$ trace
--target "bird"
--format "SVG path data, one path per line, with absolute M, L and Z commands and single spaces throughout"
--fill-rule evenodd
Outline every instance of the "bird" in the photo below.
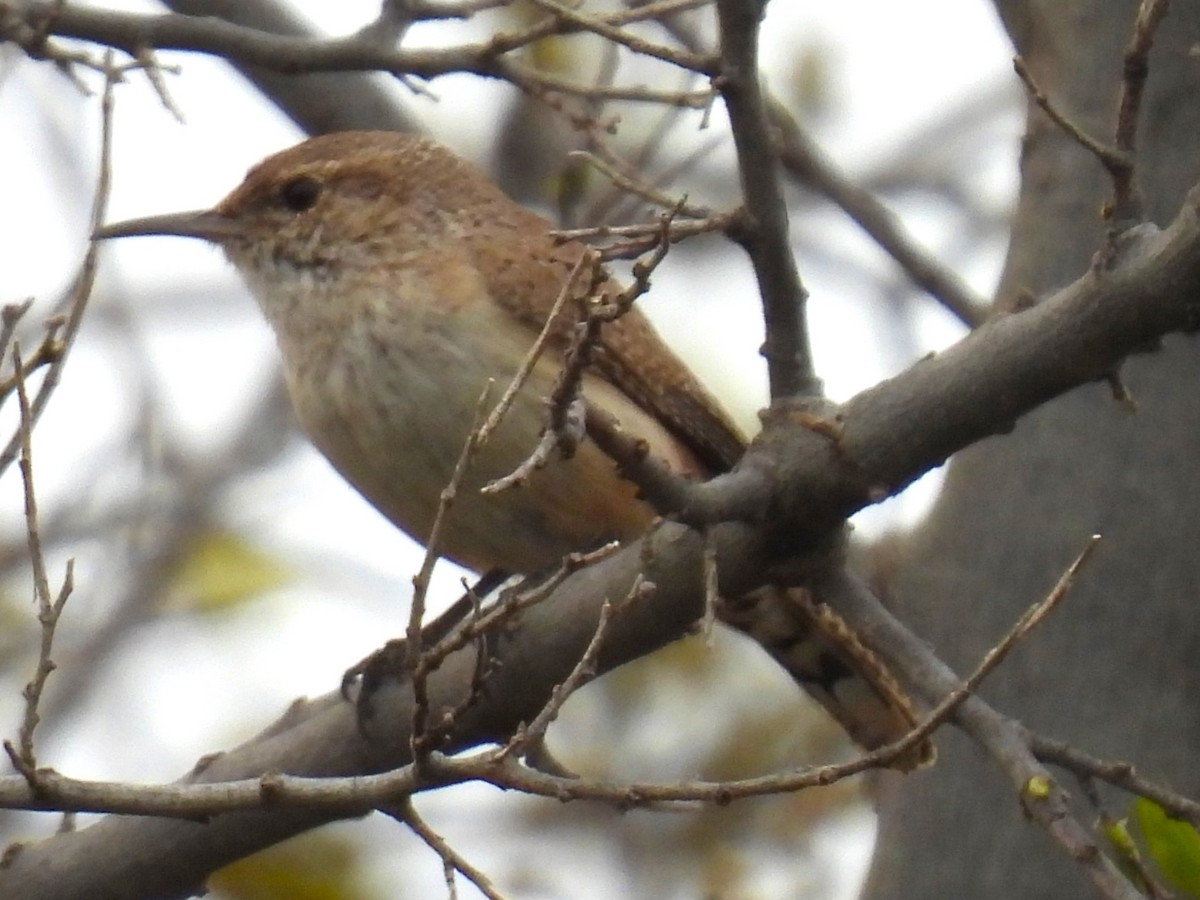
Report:
M 562 369 L 581 304 L 555 304 L 590 251 L 582 242 L 558 240 L 549 221 L 506 196 L 485 173 L 431 138 L 395 132 L 341 132 L 314 137 L 260 161 L 231 193 L 209 210 L 153 216 L 102 226 L 93 237 L 102 240 L 142 235 L 175 235 L 216 244 L 239 273 L 276 335 L 289 396 L 302 429 L 338 472 L 397 527 L 421 543 L 428 541 L 441 496 L 469 433 L 486 383 L 509 384 L 544 327 L 547 342 L 499 425 L 471 460 L 435 549 L 469 570 L 534 575 L 557 565 L 565 555 L 642 535 L 658 515 L 595 442 L 583 439 L 570 455 L 552 456 L 518 488 L 485 493 L 484 486 L 513 472 L 529 455 L 545 425 L 546 402 Z M 608 413 L 681 477 L 706 478 L 730 469 L 746 450 L 747 438 L 712 394 L 662 339 L 636 305 L 600 329 L 580 384 L 585 404 Z M 862 746 L 872 749 L 903 736 L 916 724 L 915 710 L 883 666 L 832 613 L 794 590 L 792 603 L 762 602 L 754 595 L 724 608 L 722 618 L 760 642 Z M 614 277 L 602 272 L 589 290 L 612 299 L 623 290 Z M 924 750 L 897 763 L 906 768 L 928 760 Z

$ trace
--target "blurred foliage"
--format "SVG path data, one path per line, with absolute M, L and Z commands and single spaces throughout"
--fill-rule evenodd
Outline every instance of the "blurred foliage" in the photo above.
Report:
M 208 889 L 229 900 L 373 900 L 377 895 L 368 889 L 363 875 L 364 849 L 358 841 L 325 830 L 311 833 L 290 840 L 219 870 L 209 879 Z
M 169 609 L 205 613 L 223 612 L 288 583 L 294 578 L 292 572 L 276 558 L 254 545 L 242 535 L 228 530 L 217 529 L 200 531 L 182 555 L 171 578 L 166 604 Z
M 559 761 L 582 775 L 616 782 L 735 779 L 763 775 L 847 756 L 853 751 L 832 721 L 746 639 L 718 629 L 710 646 L 702 634 L 689 637 L 621 668 L 594 683 L 570 701 L 549 737 Z M 690 804 L 618 814 L 586 804 L 561 805 L 529 800 L 524 812 L 528 828 L 552 833 L 574 827 L 582 836 L 604 834 L 620 848 L 624 877 L 638 896 L 696 896 L 734 900 L 771 897 L 754 888 L 766 858 L 782 862 L 791 882 L 790 894 L 799 895 L 821 880 L 809 848 L 812 837 L 828 817 L 849 811 L 861 802 L 860 781 L 852 780 L 798 793 L 741 800 L 728 805 Z
M 807 41 L 800 46 L 789 62 L 782 85 L 784 98 L 801 121 L 810 121 L 830 112 L 836 103 L 836 94 L 833 87 L 839 62 L 832 46 L 818 37 Z

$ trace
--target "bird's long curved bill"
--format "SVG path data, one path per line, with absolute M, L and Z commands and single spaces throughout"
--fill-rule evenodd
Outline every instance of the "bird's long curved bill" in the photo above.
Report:
M 212 210 L 195 211 L 138 218 L 101 226 L 92 235 L 93 241 L 135 236 L 166 235 L 197 238 L 214 242 L 233 236 L 239 232 L 238 224 L 232 219 Z

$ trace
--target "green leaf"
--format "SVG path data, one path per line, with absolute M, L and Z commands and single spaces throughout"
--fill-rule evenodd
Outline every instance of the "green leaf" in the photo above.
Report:
M 373 895 L 365 886 L 361 873 L 363 862 L 361 848 L 343 835 L 321 832 L 298 837 L 229 865 L 213 874 L 208 881 L 208 888 L 232 900 L 367 900 Z
M 168 605 L 174 609 L 204 612 L 223 611 L 288 583 L 292 577 L 290 571 L 280 562 L 235 532 L 216 529 L 199 532 L 177 565 L 170 584 Z
M 1160 805 L 1144 797 L 1138 797 L 1134 803 L 1134 814 L 1150 855 L 1166 881 L 1176 889 L 1194 898 L 1200 898 L 1200 835 L 1191 824 L 1171 817 Z

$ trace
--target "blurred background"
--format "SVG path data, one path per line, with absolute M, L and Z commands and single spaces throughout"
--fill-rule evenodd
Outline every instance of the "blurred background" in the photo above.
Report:
M 34 469 L 54 585 L 74 558 L 76 586 L 60 628 L 38 742 L 40 763 L 81 778 L 163 781 L 179 777 L 199 756 L 255 735 L 296 697 L 333 690 L 346 668 L 403 630 L 420 549 L 366 504 L 296 432 L 279 384 L 272 335 L 219 252 L 195 242 L 153 237 L 106 246 L 85 322 L 56 393 L 34 435 Z M 853 0 L 836 5 L 776 2 L 763 25 L 762 62 L 769 87 L 846 176 L 882 199 L 923 247 L 988 298 L 1005 251 L 1021 124 L 1021 91 L 1011 69 L 1012 51 L 988 2 Z M 846 898 L 856 891 L 870 850 L 873 815 L 854 785 L 843 783 L 828 789 L 684 813 L 625 813 L 585 804 L 563 806 L 466 785 L 417 798 L 417 807 L 452 844 L 512 897 Z M 712 648 L 689 639 L 587 687 L 571 699 L 549 737 L 555 754 L 576 771 L 617 780 L 745 776 L 852 754 L 842 735 L 758 648 L 722 632 Z M 30 350 L 75 277 L 86 246 L 98 168 L 101 109 L 52 66 L 0 45 L 0 164 L 5 187 L 0 223 L 0 305 L 34 300 L 16 335 Z M 300 130 L 226 64 L 197 54 L 162 53 L 168 91 L 184 120 L 177 121 L 138 72 L 116 88 L 109 220 L 211 206 L 239 182 L 250 164 L 303 138 Z M 818 369 L 833 399 L 844 399 L 960 336 L 962 324 L 919 291 L 857 225 L 801 183 L 788 184 L 794 250 L 807 288 Z M 419 126 L 486 168 L 520 200 L 570 224 L 650 218 L 646 209 L 615 196 L 603 177 L 563 158 L 580 140 L 561 120 L 505 83 L 453 74 L 413 92 L 393 78 L 377 77 Z M 641 303 L 663 334 L 750 431 L 766 395 L 757 292 L 743 253 L 719 237 L 706 237 L 673 248 Z M 372 819 L 323 829 L 221 873 L 213 897 L 444 897 L 441 861 L 394 822 Z M 603 109 L 620 122 L 611 142 L 674 194 L 720 211 L 738 202 L 735 160 L 723 111 L 672 113 L 626 102 Z M 18 471 L 10 466 L 0 480 L 0 734 L 15 735 L 38 641 Z M 528 24 L 533 11 L 515 4 L 462 21 L 415 24 L 404 37 L 405 48 L 451 46 Z M 528 63 L 585 81 L 609 63 L 595 39 L 560 36 L 530 47 Z M 858 535 L 873 540 L 918 519 L 937 486 L 936 472 L 899 497 L 858 517 Z M 377 17 L 377 2 L 293 3 L 322 33 L 348 35 Z M 58 817 L 0 812 L 0 842 L 45 835 L 58 827 Z M 622 53 L 616 80 L 672 89 L 705 85 L 655 82 L 662 72 Z M 457 598 L 464 573 L 442 563 L 430 599 L 435 610 Z M 110 2 L 102 8 L 145 13 L 162 11 L 153 3 Z M 710 41 L 715 32 L 710 10 L 688 19 Z M 5 436 L 16 428 L 15 402 L 0 409 Z

